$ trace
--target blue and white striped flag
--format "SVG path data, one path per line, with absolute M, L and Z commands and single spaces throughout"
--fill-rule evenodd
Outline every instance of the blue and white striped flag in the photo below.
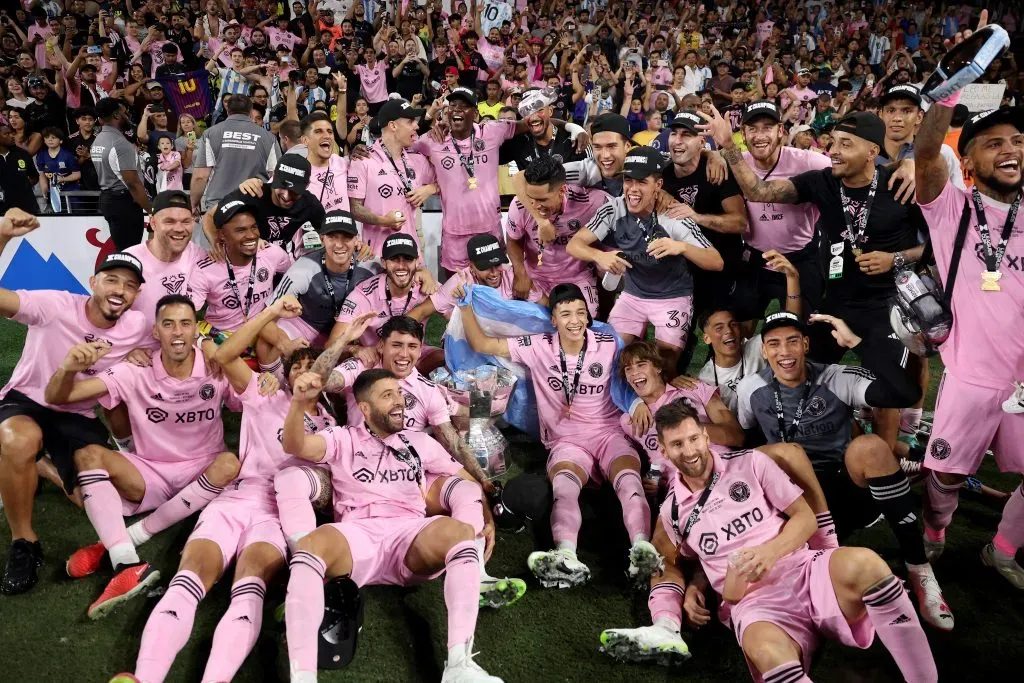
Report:
M 451 371 L 468 370 L 488 364 L 509 368 L 520 379 L 509 401 L 505 419 L 509 424 L 539 438 L 537 407 L 528 369 L 505 358 L 499 358 L 473 351 L 466 337 L 459 308 L 455 308 L 444 335 L 445 362 Z M 494 288 L 468 285 L 465 297 L 457 302 L 459 306 L 471 303 L 476 318 L 484 332 L 491 337 L 506 338 L 556 332 L 550 321 L 550 310 L 538 304 L 504 299 Z M 614 404 L 626 413 L 637 397 L 619 373 L 615 372 L 612 379 L 611 396 Z M 595 332 L 614 335 L 619 351 L 623 343 L 611 326 L 604 322 L 594 321 L 591 329 Z M 614 366 L 618 367 L 618 353 Z

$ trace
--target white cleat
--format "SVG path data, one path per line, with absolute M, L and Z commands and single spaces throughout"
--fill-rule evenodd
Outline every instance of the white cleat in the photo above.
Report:
M 926 558 L 930 564 L 937 561 L 943 553 L 945 546 L 945 540 L 937 541 L 930 540 L 926 534 L 923 538 L 923 542 Z
M 629 567 L 626 574 L 630 580 L 638 589 L 645 590 L 649 588 L 649 581 L 651 576 L 663 572 L 664 568 L 663 559 L 652 544 L 645 540 L 638 540 L 629 551 Z
M 1002 410 L 1007 413 L 1014 414 L 1024 413 L 1024 383 L 1018 382 L 1014 382 L 1015 390 L 1013 394 L 1002 403 Z
M 918 608 L 922 620 L 938 630 L 947 631 L 953 630 L 954 624 L 954 618 L 944 598 L 940 587 L 930 565 L 925 565 L 920 568 L 908 567 L 909 582 L 918 602 Z
M 503 683 L 503 679 L 489 674 L 473 660 L 472 644 L 472 640 L 462 646 L 458 646 L 450 651 L 440 683 Z
M 687 645 L 680 634 L 658 626 L 647 626 L 633 629 L 609 629 L 601 632 L 601 651 L 620 661 L 640 663 L 654 663 L 664 666 L 680 665 L 690 659 L 691 655 Z
M 1013 585 L 1017 590 L 1024 590 L 1024 569 L 1016 562 L 1014 557 L 1004 555 L 995 549 L 993 544 L 989 543 L 983 549 L 981 555 L 982 560 L 985 565 L 993 568 Z
M 574 551 L 567 549 L 557 549 L 550 551 L 539 551 L 531 553 L 528 558 L 528 566 L 543 587 L 568 588 L 584 584 L 590 579 L 590 568 L 578 560 Z

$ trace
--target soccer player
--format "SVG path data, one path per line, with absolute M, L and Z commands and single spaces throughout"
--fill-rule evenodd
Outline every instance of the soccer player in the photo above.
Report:
M 800 319 L 788 311 L 769 315 L 762 328 L 762 353 L 769 367 L 744 378 L 737 387 L 739 424 L 746 430 L 760 429 L 769 444 L 796 443 L 803 447 L 813 465 L 832 514 L 818 519 L 822 525 L 833 522 L 840 540 L 854 529 L 865 527 L 882 513 L 897 539 L 924 620 L 939 630 L 952 630 L 954 620 L 925 554 L 909 482 L 888 444 L 876 434 L 852 435 L 852 410 L 860 408 L 890 408 L 909 405 L 917 400 L 920 390 L 876 338 L 859 338 L 841 319 L 825 315 L 814 315 L 810 320 L 831 325 L 835 340 L 844 348 L 854 350 L 863 359 L 864 367 L 821 364 L 807 361 L 809 340 Z
M 940 349 L 945 370 L 936 403 L 934 421 L 925 466 L 930 469 L 925 510 L 926 551 L 937 558 L 945 546 L 945 531 L 957 506 L 958 492 L 969 474 L 976 472 L 990 443 L 1001 471 L 1024 472 L 1021 444 L 1024 439 L 1024 415 L 1002 411 L 1001 402 L 1014 390 L 1013 380 L 1024 377 L 1020 304 L 1024 297 L 1024 277 L 1015 265 L 1024 254 L 1019 237 L 1024 221 L 1019 211 L 1024 183 L 1024 119 L 1018 110 L 1003 108 L 971 117 L 962 129 L 958 145 L 965 169 L 974 176 L 974 188 L 969 192 L 956 188 L 942 171 L 946 165 L 939 151 L 956 103 L 955 98 L 938 102 L 929 109 L 916 140 L 917 196 L 931 233 L 938 269 L 945 280 L 952 259 L 961 256 L 958 276 L 950 299 L 955 321 L 949 338 Z M 982 550 L 982 560 L 1020 590 L 1024 590 L 1024 571 L 1013 558 L 1024 542 L 1024 489 L 1018 487 L 1007 501 L 995 538 Z M 957 230 L 968 213 L 963 255 L 952 253 Z
M 581 489 L 590 479 L 600 482 L 603 478 L 611 483 L 622 506 L 623 519 L 632 545 L 629 554 L 630 576 L 642 582 L 658 567 L 658 556 L 650 542 L 650 510 L 641 484 L 639 457 L 619 428 L 619 412 L 613 404 L 610 393 L 616 350 L 615 336 L 590 331 L 591 318 L 582 292 L 573 284 L 556 285 L 548 300 L 555 333 L 524 336 L 513 339 L 487 337 L 469 305 L 461 307 L 466 336 L 474 351 L 510 359 L 531 369 L 531 381 L 537 398 L 542 442 L 549 451 L 547 472 L 553 488 L 552 535 L 557 547 L 552 551 L 530 553 L 528 564 L 543 586 L 566 588 L 587 582 L 591 571 L 576 555 L 577 536 L 582 522 L 579 500 Z
M 101 542 L 79 549 L 69 559 L 66 566 L 69 577 L 80 578 L 96 573 L 106 551 L 115 575 L 87 611 L 90 619 L 99 619 L 159 580 L 159 572 L 138 556 L 137 546 L 209 504 L 238 474 L 238 458 L 225 449 L 221 409 L 228 392 L 227 380 L 214 376 L 202 353 L 197 353 L 197 314 L 191 300 L 181 295 L 167 295 L 157 303 L 153 335 L 160 342 L 151 367 L 122 362 L 99 373 L 93 368 L 110 347 L 103 341 L 86 342 L 72 347 L 47 384 L 45 397 L 55 405 L 98 400 L 106 408 L 125 403 L 136 442 L 134 453 L 112 451 L 102 445 L 88 445 L 76 451 L 74 457 L 87 516 Z M 154 513 L 126 528 L 124 517 L 150 511 Z M 92 377 L 76 381 L 78 374 L 92 370 Z
M 69 496 L 76 487 L 75 451 L 89 444 L 107 444 L 108 429 L 94 416 L 94 402 L 57 406 L 44 401 L 45 385 L 63 359 L 67 349 L 83 342 L 104 340 L 110 348 L 96 366 L 97 373 L 107 369 L 140 346 L 152 331 L 141 312 L 129 310 L 143 282 L 142 265 L 137 258 L 120 252 L 108 255 L 97 266 L 95 276 L 89 280 L 92 292 L 89 296 L 57 291 L 12 291 L 0 288 L 0 315 L 28 326 L 24 350 L 7 385 L 0 392 L 0 496 L 13 539 L 0 584 L 0 592 L 9 595 L 27 592 L 36 584 L 43 561 L 43 549 L 32 527 L 32 508 L 38 481 L 36 461 L 44 450 L 49 455 Z M 8 210 L 0 221 L 0 254 L 12 238 L 24 236 L 39 227 L 38 219 L 17 208 Z
M 350 211 L 350 205 L 348 193 L 349 159 L 334 153 L 334 140 L 335 132 L 328 115 L 323 112 L 312 112 L 302 122 L 302 142 L 306 144 L 308 149 L 307 159 L 311 167 L 311 173 L 308 189 L 318 200 L 325 211 L 341 210 Z
M 524 185 L 522 196 L 513 200 L 509 208 L 506 229 L 507 247 L 514 274 L 513 293 L 516 298 L 526 299 L 534 286 L 547 296 L 556 284 L 565 282 L 575 284 L 586 294 L 588 309 L 593 317 L 598 314 L 598 295 L 593 267 L 567 254 L 566 246 L 574 234 L 590 221 L 608 197 L 600 190 L 566 184 L 565 165 L 555 157 L 542 155 L 527 166 L 523 175 Z M 536 213 L 553 227 L 550 234 L 543 234 L 532 214 Z
M 420 321 L 427 321 L 436 312 L 449 319 L 456 306 L 454 291 L 461 285 L 476 284 L 496 289 L 504 299 L 514 299 L 513 285 L 514 275 L 505 249 L 497 238 L 488 233 L 472 236 L 466 243 L 469 260 L 469 265 L 453 274 L 437 291 L 409 312 L 409 316 Z M 527 294 L 525 300 L 546 305 L 547 297 L 536 289 L 531 289 Z
M 274 276 L 287 271 L 291 265 L 291 257 L 280 246 L 270 243 L 265 248 L 259 249 L 260 233 L 256 216 L 260 209 L 258 203 L 253 198 L 243 197 L 222 201 L 214 210 L 213 220 L 224 255 L 224 262 L 217 261 L 209 256 L 199 261 L 191 279 L 192 288 L 200 298 L 208 301 L 205 321 L 221 332 L 234 332 L 247 320 L 265 308 L 274 289 Z
M 499 163 L 503 165 L 514 163 L 521 171 L 539 159 L 548 158 L 561 164 L 579 160 L 581 156 L 577 151 L 577 146 L 568 130 L 555 126 L 551 121 L 554 111 L 554 100 L 544 90 L 531 90 L 526 93 L 518 107 L 518 112 L 528 126 L 528 130 L 521 132 L 501 145 L 499 152 Z
M 368 148 L 366 157 L 353 161 L 349 169 L 348 190 L 354 217 L 362 223 L 362 238 L 379 259 L 385 238 L 396 231 L 412 235 L 421 249 L 417 227 L 416 212 L 428 198 L 439 191 L 434 176 L 434 170 L 424 155 L 410 150 L 417 138 L 417 120 L 425 114 L 425 110 L 412 107 L 407 101 L 395 99 L 385 103 L 377 117 L 382 135 Z
M 323 580 L 348 575 L 358 585 L 414 585 L 446 571 L 444 591 L 448 615 L 448 655 L 442 680 L 481 683 L 500 683 L 500 679 L 489 675 L 473 661 L 472 644 L 479 606 L 479 556 L 474 543 L 475 533 L 471 525 L 445 516 L 427 516 L 423 488 L 426 475 L 471 477 L 435 440 L 421 432 L 405 430 L 404 399 L 398 381 L 389 370 L 366 370 L 356 380 L 352 389 L 366 422 L 360 427 L 332 428 L 318 434 L 305 434 L 303 405 L 318 396 L 323 388 L 319 375 L 308 373 L 298 379 L 281 437 L 285 452 L 311 462 L 325 462 L 331 468 L 336 523 L 325 525 L 300 540 L 290 562 L 285 615 L 292 682 L 305 683 L 317 680 L 317 634 L 324 612 Z
M 903 586 L 880 557 L 866 548 L 807 549 L 806 542 L 815 528 L 815 519 L 800 490 L 768 456 L 755 450 L 715 453 L 709 447 L 709 437 L 695 410 L 679 400 L 661 407 L 655 417 L 660 446 L 666 458 L 675 465 L 671 493 L 661 508 L 655 541 L 665 558 L 665 574 L 653 580 L 648 603 L 654 625 L 635 629 L 610 629 L 601 634 L 603 649 L 617 658 L 634 661 L 669 661 L 689 658 L 689 650 L 679 634 L 684 611 L 695 628 L 707 624 L 712 617 L 705 607 L 705 592 L 709 586 L 722 598 L 719 619 L 732 626 L 754 679 L 772 683 L 810 681 L 807 674 L 819 639 L 825 637 L 853 647 L 868 648 L 876 634 L 893 656 L 906 680 L 927 683 L 939 680 L 927 639 Z M 698 561 L 699 567 L 688 585 L 684 582 L 681 559 Z
M 668 368 L 674 368 L 688 335 L 692 316 L 693 282 L 688 264 L 711 271 L 723 269 L 722 257 L 691 219 L 677 220 L 658 215 L 656 208 L 663 182 L 660 175 L 663 164 L 662 155 L 651 147 L 639 147 L 630 151 L 623 165 L 624 185 L 623 196 L 609 198 L 587 225 L 574 235 L 567 246 L 567 252 L 578 260 L 596 264 L 602 271 L 625 278 L 625 287 L 607 319 L 626 344 L 644 334 L 648 322 L 653 327 L 656 341 Z M 594 246 L 598 241 L 611 246 L 614 251 L 605 251 Z

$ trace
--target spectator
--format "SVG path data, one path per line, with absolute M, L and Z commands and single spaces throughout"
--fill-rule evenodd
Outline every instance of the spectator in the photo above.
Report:
M 157 170 L 156 188 L 157 194 L 166 190 L 183 190 L 183 168 L 181 154 L 174 149 L 174 138 L 169 134 L 155 135 L 157 139 Z
M 55 213 L 63 210 L 60 194 L 63 190 L 78 191 L 81 172 L 75 155 L 64 149 L 62 145 L 66 137 L 64 132 L 54 127 L 47 127 L 42 132 L 45 148 L 36 155 L 35 164 L 39 174 L 39 187 L 41 196 L 49 203 Z
M 83 107 L 75 111 L 75 123 L 78 129 L 64 140 L 63 147 L 74 156 L 81 171 L 80 185 L 82 190 L 95 191 L 99 189 L 98 181 L 95 168 L 90 157 L 90 148 L 95 136 L 96 113 L 94 109 Z
M 16 207 L 33 214 L 39 213 L 39 208 L 32 188 L 40 179 L 32 158 L 26 151 L 15 144 L 13 130 L 9 124 L 0 123 L 0 211 L 5 212 L 10 208 Z

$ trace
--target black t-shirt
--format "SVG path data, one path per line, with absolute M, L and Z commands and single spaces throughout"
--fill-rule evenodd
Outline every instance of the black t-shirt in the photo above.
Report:
M 563 129 L 556 127 L 551 141 L 546 145 L 541 145 L 536 142 L 530 132 L 525 132 L 517 135 L 503 143 L 499 149 L 499 164 L 503 165 L 514 161 L 520 171 L 525 170 L 529 163 L 540 157 L 555 155 L 560 156 L 563 163 L 580 160 L 585 156 L 575 152 L 575 143 L 570 139 L 570 135 Z
M 13 145 L 5 155 L 0 155 L 0 214 L 5 213 L 9 208 L 18 207 L 31 214 L 36 214 L 40 211 L 33 192 L 33 186 L 38 182 L 39 176 L 32 158 L 28 153 L 19 147 Z
M 566 121 L 571 121 L 575 105 L 573 101 L 573 87 L 570 85 L 564 85 L 557 88 L 556 100 L 553 105 L 554 109 L 554 118 L 560 119 Z
M 283 209 L 272 202 L 272 190 L 269 183 L 264 183 L 262 198 L 244 198 L 245 201 L 256 202 L 260 209 L 256 216 L 261 239 L 279 245 L 289 253 L 293 253 L 292 243 L 295 233 L 308 224 L 314 230 L 322 226 L 325 216 L 325 211 L 315 196 L 307 190 L 301 194 L 298 201 L 289 209 Z M 237 189 L 222 197 L 220 204 L 224 204 L 233 200 L 243 200 L 243 194 Z
M 894 169 L 886 167 L 877 167 L 878 180 L 876 193 L 865 231 L 866 241 L 857 245 L 866 253 L 871 251 L 894 252 L 910 249 L 917 245 L 917 233 L 927 230 L 920 208 L 915 204 L 901 204 L 896 200 L 894 192 L 886 189 Z M 815 228 L 822 237 L 822 255 L 824 271 L 828 278 L 831 245 L 843 243 L 848 230 L 839 189 L 840 180 L 834 177 L 830 169 L 804 172 L 790 179 L 797 191 L 798 203 L 811 202 L 820 210 L 820 216 Z M 826 280 L 827 297 L 834 302 L 853 302 L 876 303 L 885 299 L 893 293 L 895 285 L 892 273 L 865 275 L 856 264 L 850 245 L 846 244 L 842 250 L 844 261 L 842 278 Z M 844 187 L 844 191 L 858 217 L 863 210 L 870 186 L 858 188 Z
M 720 185 L 714 185 L 707 180 L 707 159 L 702 155 L 694 172 L 684 177 L 677 177 L 673 163 L 667 163 L 662 173 L 664 190 L 680 202 L 693 208 L 696 213 L 708 215 L 721 215 L 725 212 L 721 204 L 725 199 L 742 194 L 732 174 Z M 740 234 L 724 234 L 702 227 L 702 232 L 720 253 L 724 261 L 726 270 L 738 266 L 742 251 L 742 240 Z
M 415 60 L 406 63 L 403 67 L 396 81 L 396 90 L 405 100 L 412 100 L 413 95 L 418 94 L 423 94 L 425 77 L 420 68 L 421 60 Z
M 24 109 L 24 116 L 31 132 L 41 132 L 45 128 L 51 126 L 59 128 L 66 133 L 68 129 L 66 118 L 66 106 L 64 100 L 54 92 L 50 91 L 45 97 L 42 104 L 33 99 Z
M 445 79 L 445 72 L 447 68 L 452 66 L 459 68 L 460 64 L 455 57 L 450 54 L 444 61 L 432 60 L 429 64 L 429 77 L 431 81 L 444 84 Z
M 99 190 L 98 177 L 93 163 L 89 157 L 88 150 L 95 138 L 95 134 L 91 137 L 87 139 L 82 136 L 80 132 L 74 132 L 62 144 L 63 148 L 73 155 L 75 155 L 81 170 L 80 190 Z M 84 161 L 77 156 L 77 150 L 79 146 L 83 146 L 87 149 Z
M 173 63 L 164 63 L 157 67 L 156 72 L 156 76 L 159 78 L 175 75 L 183 75 L 188 73 L 188 68 L 183 62 L 175 62 Z

